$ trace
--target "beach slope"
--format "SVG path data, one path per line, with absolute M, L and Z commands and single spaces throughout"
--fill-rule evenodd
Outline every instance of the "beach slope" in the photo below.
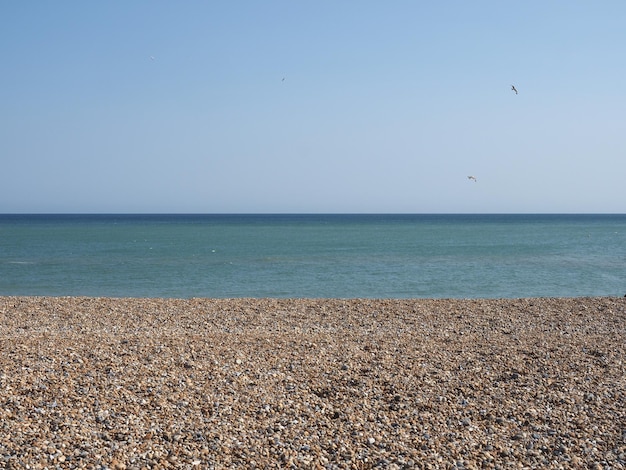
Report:
M 125 299 L 62 297 L 0 297 L 0 468 L 228 468 L 500 468 L 511 464 L 531 468 L 626 468 L 626 298 L 590 298 L 490 300 L 248 299 Z

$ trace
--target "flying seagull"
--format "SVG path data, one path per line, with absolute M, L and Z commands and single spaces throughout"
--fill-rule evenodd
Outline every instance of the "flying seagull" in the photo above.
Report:
M 474 180 L 472 181 L 477 182 L 477 180 L 475 176 L 469 176 L 467 178 L 470 180 Z
M 515 92 L 516 96 L 518 93 L 518 92 L 514 85 L 511 85 L 511 90 Z

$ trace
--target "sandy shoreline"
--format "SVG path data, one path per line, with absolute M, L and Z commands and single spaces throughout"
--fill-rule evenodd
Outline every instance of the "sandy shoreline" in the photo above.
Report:
M 0 468 L 235 468 L 626 468 L 626 298 L 471 300 L 190 299 L 186 300 L 85 298 L 0 297 Z

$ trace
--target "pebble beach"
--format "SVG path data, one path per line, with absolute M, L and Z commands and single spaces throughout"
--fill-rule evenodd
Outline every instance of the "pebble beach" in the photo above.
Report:
M 63 297 L 0 297 L 0 468 L 59 469 L 247 468 L 386 469 L 421 468 L 446 469 L 563 468 L 626 469 L 626 298 L 554 298 L 493 300 L 247 299 L 154 299 Z

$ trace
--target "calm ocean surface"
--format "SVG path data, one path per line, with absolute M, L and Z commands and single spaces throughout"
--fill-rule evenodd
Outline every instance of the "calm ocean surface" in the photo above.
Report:
M 486 298 L 601 296 L 623 296 L 626 292 L 626 215 L 0 215 L 0 295 L 104 296 L 117 297 L 253 297 Z

